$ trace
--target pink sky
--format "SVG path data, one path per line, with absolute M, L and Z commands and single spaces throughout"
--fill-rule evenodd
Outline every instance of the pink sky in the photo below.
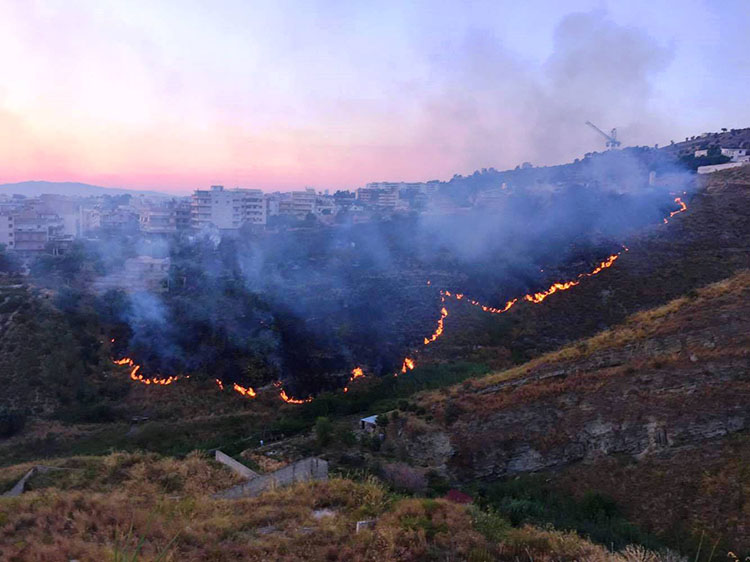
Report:
M 524 3 L 472 2 L 346 3 L 322 1 L 257 4 L 237 0 L 144 2 L 137 0 L 9 0 L 0 4 L 0 70 L 5 78 L 0 90 L 0 183 L 30 180 L 77 181 L 101 185 L 185 192 L 214 183 L 272 190 L 313 186 L 319 189 L 355 188 L 369 181 L 445 179 L 483 167 L 509 168 L 527 160 L 537 165 L 562 162 L 601 148 L 601 140 L 583 124 L 588 118 L 606 128 L 616 126 L 626 144 L 654 144 L 722 127 L 749 126 L 750 109 L 744 97 L 749 87 L 748 42 L 743 23 L 750 19 L 750 3 L 740 0 L 718 3 L 684 0 L 678 13 L 644 0 L 626 3 L 604 0 L 539 1 Z M 720 77 L 721 91 L 710 87 Z

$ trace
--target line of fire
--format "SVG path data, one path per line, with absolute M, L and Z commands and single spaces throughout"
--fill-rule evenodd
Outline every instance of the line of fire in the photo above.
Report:
M 440 289 L 440 315 L 434 332 L 423 339 L 424 346 L 430 345 L 445 335 L 445 322 L 449 315 L 447 304 L 449 299 L 466 302 L 488 314 L 504 314 L 520 303 L 540 304 L 553 294 L 571 289 L 579 285 L 585 279 L 595 276 L 614 265 L 617 260 L 628 248 L 623 245 L 623 250 L 610 255 L 590 271 L 581 273 L 571 280 L 552 283 L 547 289 L 531 293 L 509 300 L 501 307 L 494 307 L 486 305 L 461 293 Z M 163 386 L 170 385 L 183 378 L 188 379 L 190 375 L 144 376 L 141 372 L 141 367 L 130 356 L 113 360 L 116 365 L 127 366 L 130 379 L 141 384 Z M 289 404 L 304 404 L 312 401 L 314 397 L 298 398 L 290 396 L 285 390 L 281 381 L 275 381 L 273 387 L 282 401 Z M 401 361 L 401 368 L 392 374 L 396 377 L 415 369 L 417 364 L 415 357 L 419 355 L 419 349 L 415 349 Z M 237 383 L 232 383 L 232 390 L 244 397 L 251 399 L 258 397 L 258 391 L 250 387 L 245 387 Z M 351 374 L 342 390 L 347 393 L 352 382 L 366 376 L 364 369 L 360 365 L 351 369 Z M 675 197 L 674 202 L 679 207 L 662 220 L 664 224 L 677 215 L 686 211 L 688 207 L 681 197 Z M 215 382 L 220 391 L 225 391 L 225 382 L 216 377 Z M 426 286 L 434 286 L 429 279 Z

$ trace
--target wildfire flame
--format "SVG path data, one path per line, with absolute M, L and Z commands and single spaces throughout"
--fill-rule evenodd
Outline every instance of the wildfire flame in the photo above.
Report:
M 577 279 L 569 281 L 553 283 L 547 290 L 529 294 L 507 301 L 505 305 L 501 308 L 495 308 L 484 305 L 478 301 L 466 298 L 466 301 L 472 305 L 480 308 L 485 312 L 495 314 L 501 314 L 507 312 L 521 299 L 534 304 L 538 304 L 544 301 L 548 297 L 556 292 L 568 290 L 580 284 L 580 279 L 587 277 L 591 277 L 596 275 L 605 269 L 610 268 L 622 253 L 617 253 L 611 255 L 590 272 L 579 274 Z M 445 297 L 452 297 L 459 301 L 464 299 L 465 295 L 461 293 L 453 293 L 444 290 L 441 294 L 443 298 L 443 303 Z M 627 251 L 626 247 L 623 251 Z
M 179 376 L 157 377 L 146 378 L 138 372 L 141 367 L 134 362 L 131 358 L 126 357 L 113 362 L 117 365 L 125 365 L 131 368 L 129 375 L 132 380 L 148 385 L 160 385 L 165 386 L 173 383 L 179 379 Z
M 496 314 L 502 314 L 508 311 L 521 300 L 534 304 L 538 304 L 554 293 L 568 290 L 580 284 L 580 280 L 586 277 L 592 277 L 611 267 L 623 252 L 619 252 L 611 255 L 589 272 L 579 274 L 576 279 L 564 282 L 555 282 L 547 290 L 529 294 L 507 301 L 504 306 L 499 308 L 487 306 L 476 300 L 466 298 L 463 293 L 453 293 L 447 290 L 440 290 L 441 304 L 440 316 L 436 329 L 431 336 L 424 338 L 424 345 L 428 345 L 444 335 L 445 321 L 449 314 L 445 304 L 447 298 L 453 298 L 459 301 L 463 300 L 487 313 Z M 168 385 L 181 378 L 177 376 L 146 378 L 139 374 L 140 366 L 128 357 L 113 361 L 118 365 L 126 365 L 130 367 L 130 379 L 145 384 Z M 298 399 L 288 396 L 278 380 L 274 385 L 279 391 L 280 398 L 285 402 L 291 404 L 302 404 L 311 402 L 314 398 Z M 410 357 L 405 357 L 399 372 L 394 373 L 394 377 L 405 373 L 416 368 L 416 361 Z M 240 394 L 249 398 L 255 398 L 257 394 L 254 389 L 234 383 L 232 388 Z M 357 378 L 365 377 L 362 367 L 355 367 L 343 391 L 348 392 L 350 383 Z M 686 211 L 687 206 L 680 197 L 675 197 L 674 202 L 681 206 L 678 210 L 670 212 L 669 218 Z M 223 382 L 218 379 L 214 379 L 220 389 L 224 390 Z M 623 251 L 627 252 L 628 248 L 623 245 Z M 427 280 L 427 286 L 431 285 L 431 281 Z M 664 224 L 669 221 L 665 217 Z M 111 344 L 116 340 L 112 339 Z
M 669 219 L 670 219 L 676 215 L 686 211 L 688 206 L 682 201 L 681 197 L 675 197 L 674 202 L 678 204 L 680 207 L 678 210 L 670 212 Z M 664 224 L 667 224 L 669 222 L 668 217 L 663 219 Z
M 233 386 L 233 390 L 245 397 L 251 398 L 255 398 L 256 394 L 255 390 L 250 387 L 244 387 L 234 382 Z M 223 385 L 222 388 L 223 390 Z
M 580 281 L 569 281 L 562 283 L 555 283 L 552 285 L 545 291 L 525 295 L 523 300 L 537 304 L 541 303 L 543 301 L 549 296 L 558 291 L 563 291 L 568 290 L 580 283 Z
M 347 383 L 347 385 L 343 390 L 344 393 L 348 392 L 349 388 L 348 386 L 354 379 L 365 377 L 363 369 L 360 367 L 356 367 L 351 371 L 351 375 Z
M 424 338 L 424 345 L 428 345 L 436 340 L 443 334 L 444 330 L 444 323 L 445 319 L 448 315 L 448 310 L 444 305 L 441 309 L 441 315 L 438 321 L 437 327 L 435 331 L 429 338 L 427 337 Z M 441 296 L 441 302 L 445 302 L 444 298 L 445 297 Z
M 412 370 L 415 368 L 416 364 L 414 360 L 408 357 L 406 357 L 403 361 L 401 369 L 401 373 L 403 374 L 407 373 L 408 370 Z
M 287 403 L 292 404 L 302 404 L 310 402 L 314 399 L 310 397 L 304 399 L 298 399 L 288 396 L 284 389 L 283 389 L 281 381 L 277 381 L 274 385 L 279 391 L 279 395 L 282 400 Z

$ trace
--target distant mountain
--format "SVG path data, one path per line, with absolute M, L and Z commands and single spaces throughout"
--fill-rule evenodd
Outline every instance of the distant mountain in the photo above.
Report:
M 163 197 L 173 197 L 170 194 L 152 191 L 134 190 L 97 186 L 83 183 L 69 182 L 26 181 L 24 182 L 0 184 L 0 193 L 11 194 L 20 194 L 28 196 L 37 196 L 43 194 L 50 194 L 76 196 L 87 197 L 85 196 L 119 195 L 123 194 L 156 196 Z

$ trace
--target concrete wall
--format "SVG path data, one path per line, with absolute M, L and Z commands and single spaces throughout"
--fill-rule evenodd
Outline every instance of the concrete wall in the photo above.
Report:
M 748 164 L 744 162 L 729 162 L 729 163 L 713 165 L 702 166 L 698 167 L 697 172 L 699 174 L 705 174 L 723 170 L 728 169 L 739 167 Z
M 259 474 L 217 449 L 215 452 L 215 460 L 227 466 L 232 470 L 248 480 L 258 477 Z
M 51 471 L 70 470 L 56 467 L 51 467 L 40 465 L 38 465 L 31 468 L 13 487 L 13 488 L 0 495 L 0 497 L 17 497 L 24 493 L 27 481 L 32 478 L 35 474 L 44 473 Z
M 316 458 L 307 458 L 287 466 L 272 473 L 260 476 L 240 485 L 236 486 L 215 494 L 216 498 L 234 499 L 242 497 L 254 497 L 265 491 L 278 487 L 287 486 L 297 482 L 328 479 L 328 461 Z

